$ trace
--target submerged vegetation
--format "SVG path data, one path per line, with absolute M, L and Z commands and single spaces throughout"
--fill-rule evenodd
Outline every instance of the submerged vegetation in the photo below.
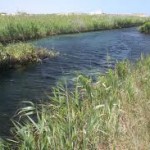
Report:
M 0 44 L 0 69 L 4 70 L 12 68 L 17 68 L 15 67 L 25 65 L 27 64 L 41 61 L 42 59 L 50 57 L 54 57 L 58 54 L 57 53 L 52 51 L 48 51 L 47 49 L 41 48 L 37 48 L 31 44 L 27 43 L 18 43 L 14 44 L 10 44 L 6 46 L 2 46 L 4 45 Z
M 90 31 L 101 30 L 119 28 L 135 26 L 142 24 L 148 20 L 148 18 L 138 17 L 133 16 L 105 15 L 77 15 L 73 14 L 71 15 L 27 15 L 5 16 L 0 16 L 0 42 L 5 43 L 17 41 L 23 41 L 31 39 L 35 39 L 48 36 L 51 35 L 59 34 L 74 33 Z
M 147 34 L 150 34 L 150 22 L 148 22 L 146 23 L 140 27 L 140 31 Z
M 150 84 L 150 57 L 139 60 L 134 67 L 128 62 L 119 63 L 114 70 L 109 70 L 104 76 L 100 76 L 94 84 L 90 78 L 81 75 L 77 77 L 74 88 L 71 92 L 66 86 L 59 86 L 53 90 L 53 96 L 49 98 L 49 102 L 35 106 L 31 101 L 28 106 L 24 108 L 18 113 L 23 120 L 20 122 L 13 122 L 15 126 L 14 133 L 13 146 L 19 150 L 44 150 L 53 149 L 57 150 L 64 149 L 76 149 L 74 150 L 83 149 L 105 149 L 149 149 L 150 147 L 149 140 L 150 142 L 150 122 L 149 118 L 150 114 L 150 90 L 149 92 Z M 34 118 L 33 120 L 32 114 L 34 114 Z

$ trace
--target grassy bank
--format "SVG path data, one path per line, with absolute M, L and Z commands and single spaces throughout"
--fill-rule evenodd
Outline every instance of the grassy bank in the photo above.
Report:
M 148 22 L 146 23 L 139 28 L 142 33 L 150 34 L 150 22 Z
M 70 150 L 101 149 L 103 150 L 108 149 L 143 149 L 148 150 L 150 147 L 150 105 L 150 57 L 142 59 L 134 66 L 127 62 L 122 62 L 117 65 L 114 71 L 109 70 L 107 74 L 98 78 L 97 82 L 93 83 L 90 78 L 85 77 L 81 75 L 77 77 L 74 87 L 74 90 L 70 91 L 66 86 L 62 86 L 58 87 L 53 90 L 53 95 L 46 104 L 36 105 L 30 103 L 18 113 L 24 121 L 20 122 L 14 122 L 15 127 L 14 132 L 14 146 L 20 150 L 47 150 L 51 149 L 60 150 L 66 149 Z M 35 121 L 31 118 L 32 114 L 34 114 Z
M 32 45 L 33 44 L 25 43 L 18 43 L 16 44 L 10 44 L 6 46 L 2 46 L 4 45 L 0 44 L 0 70 L 4 70 L 12 68 L 17 68 L 15 67 L 26 65 L 32 63 L 38 62 L 45 58 L 52 57 L 54 57 L 58 54 L 52 51 L 49 51 L 45 49 L 39 48 L 39 49 Z
M 16 16 L 0 16 L 0 42 L 6 43 L 14 41 L 23 41 L 31 39 L 35 39 L 48 36 L 51 35 L 59 34 L 74 33 L 90 31 L 94 31 L 101 30 L 119 28 L 135 26 L 142 24 L 146 21 L 148 20 L 148 18 L 138 17 L 133 16 L 105 15 L 32 15 L 28 16 L 22 15 L 23 16 L 20 15 Z

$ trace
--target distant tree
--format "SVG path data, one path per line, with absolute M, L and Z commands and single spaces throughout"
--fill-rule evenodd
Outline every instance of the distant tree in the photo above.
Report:
M 24 15 L 24 16 L 28 15 L 28 13 L 20 11 L 19 11 L 15 14 L 20 15 Z
M 8 14 L 4 12 L 0 12 L 0 15 L 6 15 Z

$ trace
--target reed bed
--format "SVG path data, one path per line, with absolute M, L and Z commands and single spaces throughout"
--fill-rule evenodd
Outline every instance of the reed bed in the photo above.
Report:
M 21 66 L 26 65 L 31 63 L 40 62 L 45 58 L 49 58 L 57 56 L 57 53 L 53 51 L 50 51 L 46 49 L 42 48 L 37 48 L 31 44 L 27 43 L 18 43 L 14 44 L 10 44 L 6 46 L 2 46 L 4 45 L 0 44 L 0 70 L 5 70 L 18 67 Z
M 150 34 L 150 22 L 148 22 L 146 23 L 139 28 L 139 30 L 143 33 Z
M 104 30 L 108 29 L 121 28 L 135 26 L 140 25 L 146 22 L 150 18 L 137 17 L 133 16 L 105 15 L 88 15 L 84 14 L 80 15 L 73 14 L 71 15 L 27 15 L 5 16 L 0 16 L 0 42 L 5 43 L 7 43 L 17 41 L 23 41 L 27 40 L 40 38 L 52 35 L 59 34 L 74 33 L 92 31 Z
M 15 127 L 12 129 L 14 137 L 9 144 L 10 144 L 10 149 L 27 150 L 79 150 L 91 150 L 95 149 L 99 150 L 116 149 L 143 149 L 147 150 L 150 149 L 150 96 L 150 57 L 145 58 L 141 57 L 141 60 L 134 66 L 128 62 L 119 63 L 114 70 L 109 70 L 104 76 L 100 76 L 95 83 L 89 78 L 82 75 L 78 76 L 74 84 L 74 88 L 70 91 L 65 84 L 53 89 L 53 96 L 49 97 L 49 101 L 44 104 L 35 105 L 31 102 L 26 102 L 27 106 L 21 109 L 18 114 L 21 121 L 13 121 Z

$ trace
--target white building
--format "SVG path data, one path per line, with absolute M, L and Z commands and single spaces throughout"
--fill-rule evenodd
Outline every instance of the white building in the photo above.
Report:
M 103 14 L 103 11 L 102 10 L 99 10 L 91 12 L 88 14 L 93 15 L 98 15 Z

